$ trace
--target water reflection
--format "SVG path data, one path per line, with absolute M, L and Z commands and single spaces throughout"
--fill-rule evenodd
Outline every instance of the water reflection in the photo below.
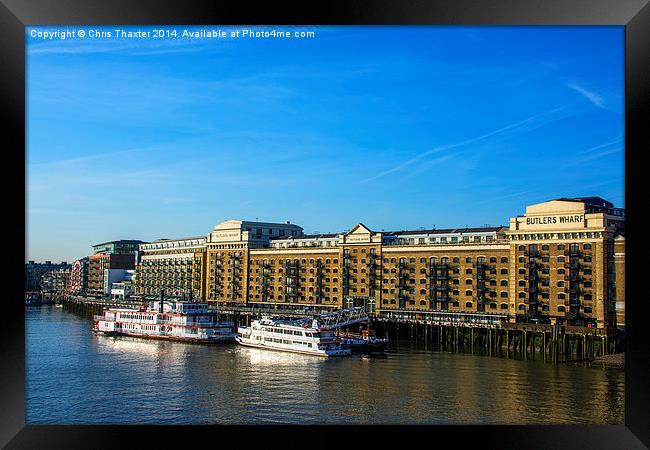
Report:
M 451 423 L 504 424 L 623 423 L 624 370 L 583 365 L 553 365 L 545 362 L 442 352 L 391 343 L 384 357 L 363 357 L 327 358 L 249 348 L 231 344 L 210 346 L 124 337 L 108 337 L 91 333 L 89 321 L 60 310 L 43 308 L 27 311 L 27 423 L 97 423 L 120 424 L 149 423 L 185 424 L 192 423 L 289 423 L 304 424 L 315 423 L 442 424 Z

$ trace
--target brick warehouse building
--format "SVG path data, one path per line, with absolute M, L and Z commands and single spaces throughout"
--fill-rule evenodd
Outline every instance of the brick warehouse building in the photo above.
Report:
M 190 279 L 194 296 L 209 302 L 245 306 L 268 304 L 286 308 L 312 306 L 323 310 L 365 305 L 373 315 L 404 311 L 424 314 L 438 312 L 500 314 L 512 321 L 555 322 L 604 328 L 616 326 L 624 315 L 624 211 L 599 197 L 557 199 L 527 207 L 524 215 L 510 219 L 510 227 L 501 227 L 377 232 L 360 223 L 341 234 L 305 235 L 298 225 L 230 220 L 217 225 L 203 242 L 192 243 L 193 248 L 183 248 L 185 240 L 168 241 L 173 246 L 156 248 L 155 258 L 166 263 L 151 264 L 154 249 L 141 245 L 142 259 L 136 269 L 136 294 L 155 295 L 165 286 L 169 295 L 189 294 Z M 187 263 L 173 261 L 172 254 L 190 251 L 194 269 L 188 279 Z M 176 285 L 170 285 L 169 270 L 176 270 Z

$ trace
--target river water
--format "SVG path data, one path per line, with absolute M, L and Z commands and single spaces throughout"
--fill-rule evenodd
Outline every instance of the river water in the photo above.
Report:
M 408 344 L 389 343 L 385 356 L 356 356 L 326 359 L 318 357 L 246 348 L 237 344 L 205 345 L 97 335 L 91 331 L 91 321 L 53 306 L 26 307 L 26 402 L 28 424 L 268 424 L 562 424 L 593 423 L 620 424 L 624 422 L 624 369 L 583 364 L 552 364 L 538 360 L 526 360 L 437 351 Z

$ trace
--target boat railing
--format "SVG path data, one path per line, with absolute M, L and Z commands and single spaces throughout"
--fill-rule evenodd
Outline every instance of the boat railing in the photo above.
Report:
M 97 321 L 100 320 L 104 320 L 104 316 L 100 315 L 94 315 L 93 318 L 93 320 Z

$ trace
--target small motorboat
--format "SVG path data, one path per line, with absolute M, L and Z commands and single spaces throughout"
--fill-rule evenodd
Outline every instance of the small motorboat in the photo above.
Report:
M 375 330 L 363 329 L 360 334 L 347 333 L 339 334 L 338 337 L 342 347 L 346 348 L 350 348 L 353 352 L 370 354 L 368 353 L 383 353 L 389 339 L 382 339 L 375 337 Z

